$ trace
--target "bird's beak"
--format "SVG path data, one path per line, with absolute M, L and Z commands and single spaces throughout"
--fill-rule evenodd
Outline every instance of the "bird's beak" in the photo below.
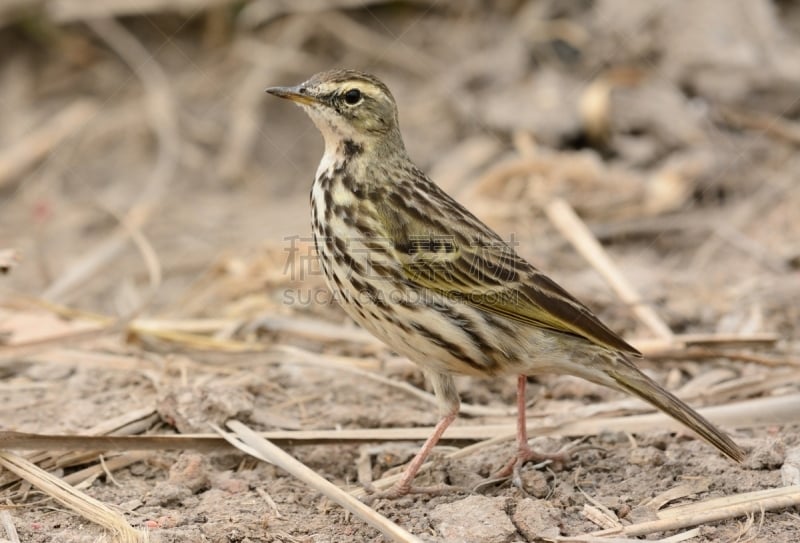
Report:
M 286 87 L 273 87 L 267 88 L 265 92 L 274 95 L 278 97 L 287 99 L 300 104 L 310 104 L 316 102 L 315 98 L 306 94 L 299 84 L 298 86 Z

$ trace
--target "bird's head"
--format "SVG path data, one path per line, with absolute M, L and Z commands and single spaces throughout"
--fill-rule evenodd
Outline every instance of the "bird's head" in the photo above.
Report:
M 272 87 L 265 90 L 270 94 L 293 101 L 305 110 L 322 133 L 326 141 L 326 146 L 336 145 L 343 141 L 349 140 L 362 145 L 389 140 L 396 144 L 400 139 L 397 114 L 397 107 L 393 97 L 386 85 L 372 75 L 352 70 L 334 70 L 316 74 L 304 83 L 289 87 Z

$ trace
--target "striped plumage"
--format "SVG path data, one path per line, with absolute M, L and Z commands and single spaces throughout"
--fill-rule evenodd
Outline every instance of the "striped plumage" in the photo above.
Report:
M 268 89 L 272 94 L 291 99 L 303 107 L 323 134 L 326 148 L 311 190 L 312 231 L 328 285 L 348 315 L 367 330 L 426 370 L 445 415 L 392 494 L 406 493 L 417 468 L 457 412 L 459 401 L 451 374 L 485 375 L 556 373 L 569 374 L 635 394 L 684 423 L 729 457 L 740 461 L 744 454 L 727 436 L 642 373 L 628 360 L 642 355 L 608 328 L 584 305 L 518 255 L 499 236 L 431 181 L 408 157 L 398 128 L 396 103 L 387 87 L 373 76 L 355 71 L 334 71 L 318 74 L 299 86 Z M 538 456 L 527 448 L 523 409 L 520 414 L 519 460 Z M 524 377 L 520 378 L 519 392 L 524 395 Z

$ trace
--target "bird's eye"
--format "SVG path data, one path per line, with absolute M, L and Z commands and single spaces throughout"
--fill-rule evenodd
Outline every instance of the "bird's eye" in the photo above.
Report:
M 351 105 L 355 105 L 360 102 L 362 98 L 362 94 L 360 90 L 355 88 L 347 91 L 344 95 L 344 100 L 346 104 Z

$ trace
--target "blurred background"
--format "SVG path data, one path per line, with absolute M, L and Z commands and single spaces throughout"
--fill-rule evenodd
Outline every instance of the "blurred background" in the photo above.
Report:
M 0 0 L 0 271 L 0 413 L 4 428 L 57 433 L 110 431 L 107 421 L 145 411 L 152 422 L 129 432 L 208 432 L 208 421 L 245 420 L 260 429 L 368 428 L 434 424 L 435 408 L 403 390 L 345 372 L 350 366 L 424 388 L 422 373 L 355 329 L 335 305 L 312 302 L 325 289 L 310 246 L 309 190 L 322 152 L 322 138 L 302 110 L 264 93 L 266 86 L 297 84 L 319 71 L 343 67 L 372 72 L 388 84 L 399 105 L 401 127 L 409 154 L 432 178 L 627 338 L 653 335 L 555 226 L 546 210 L 558 198 L 572 206 L 642 298 L 672 332 L 767 338 L 720 352 L 684 352 L 644 363 L 648 371 L 696 405 L 797 393 L 800 318 L 800 3 L 792 0 L 535 0 L 527 1 L 227 0 Z M 248 465 L 238 457 L 192 457 L 190 452 L 154 452 L 146 462 L 114 472 L 122 487 L 92 478 L 87 491 L 125 509 L 134 526 L 175 514 L 184 524 L 155 523 L 178 540 L 246 541 L 225 536 L 235 529 L 254 540 L 306 541 L 311 539 L 261 539 L 266 523 L 290 533 L 330 534 L 314 541 L 375 540 L 377 533 L 316 502 L 316 495 L 270 467 Z M 584 489 L 629 509 L 680 478 L 715 474 L 715 489 L 731 493 L 780 485 L 781 439 L 797 447 L 799 432 L 776 424 L 751 432 L 745 447 L 761 451 L 752 465 L 734 469 L 701 444 L 657 432 L 639 442 L 650 457 L 628 457 L 629 435 L 597 438 L 609 455 L 589 457 Z M 559 376 L 534 391 L 538 415 L 583 417 L 642 408 L 605 389 Z M 552 515 L 567 534 L 596 529 L 580 512 L 585 500 L 567 481 L 532 472 L 537 499 L 555 495 Z M 495 410 L 472 423 L 512 423 L 513 380 L 459 380 L 464 402 Z M 353 484 L 358 447 L 297 447 L 291 452 L 338 484 Z M 84 528 L 81 519 L 62 511 L 43 513 L 45 505 L 21 508 L 15 515 L 29 541 L 58 528 L 65 542 Z M 198 501 L 175 506 L 173 486 L 192 474 L 171 468 L 179 457 L 211 474 L 185 492 Z M 456 476 L 488 476 L 508 452 L 502 448 L 478 457 Z M 775 513 L 765 524 L 778 541 L 797 538 L 796 516 Z M 268 483 L 283 517 L 253 507 L 253 488 Z M 736 540 L 743 532 L 734 520 L 707 531 L 704 541 Z M 436 532 L 422 505 L 400 521 L 418 532 Z M 95 457 L 39 463 L 71 470 Z M 405 458 L 381 453 L 376 459 L 392 466 Z M 522 499 L 505 487 L 506 498 Z
M 401 125 L 410 154 L 433 178 L 507 237 L 514 233 L 523 254 L 583 294 L 602 297 L 591 277 L 570 279 L 584 266 L 545 219 L 541 206 L 555 196 L 565 196 L 615 254 L 650 300 L 664 303 L 684 286 L 710 292 L 708 302 L 735 306 L 751 295 L 761 299 L 758 311 L 780 311 L 772 297 L 784 298 L 787 276 L 795 289 L 800 237 L 796 147 L 800 141 L 800 7 L 795 2 L 715 0 L 635 3 L 613 0 L 464 2 L 300 1 L 296 2 L 187 0 L 180 3 L 60 0 L 32 2 L 0 2 L 0 247 L 16 250 L 21 260 L 14 273 L 2 279 L 0 288 L 118 316 L 141 304 L 147 290 L 147 265 L 130 236 L 132 229 L 148 239 L 164 272 L 157 297 L 147 302 L 148 312 L 178 311 L 191 284 L 226 258 L 270 247 L 287 248 L 286 237 L 309 235 L 307 195 L 322 149 L 322 139 L 301 111 L 262 93 L 266 86 L 298 83 L 324 68 L 347 67 L 373 72 L 386 81 L 399 102 Z M 675 324 L 704 318 L 693 291 L 690 307 L 673 307 Z M 739 309 L 747 315 L 752 319 L 753 303 Z

